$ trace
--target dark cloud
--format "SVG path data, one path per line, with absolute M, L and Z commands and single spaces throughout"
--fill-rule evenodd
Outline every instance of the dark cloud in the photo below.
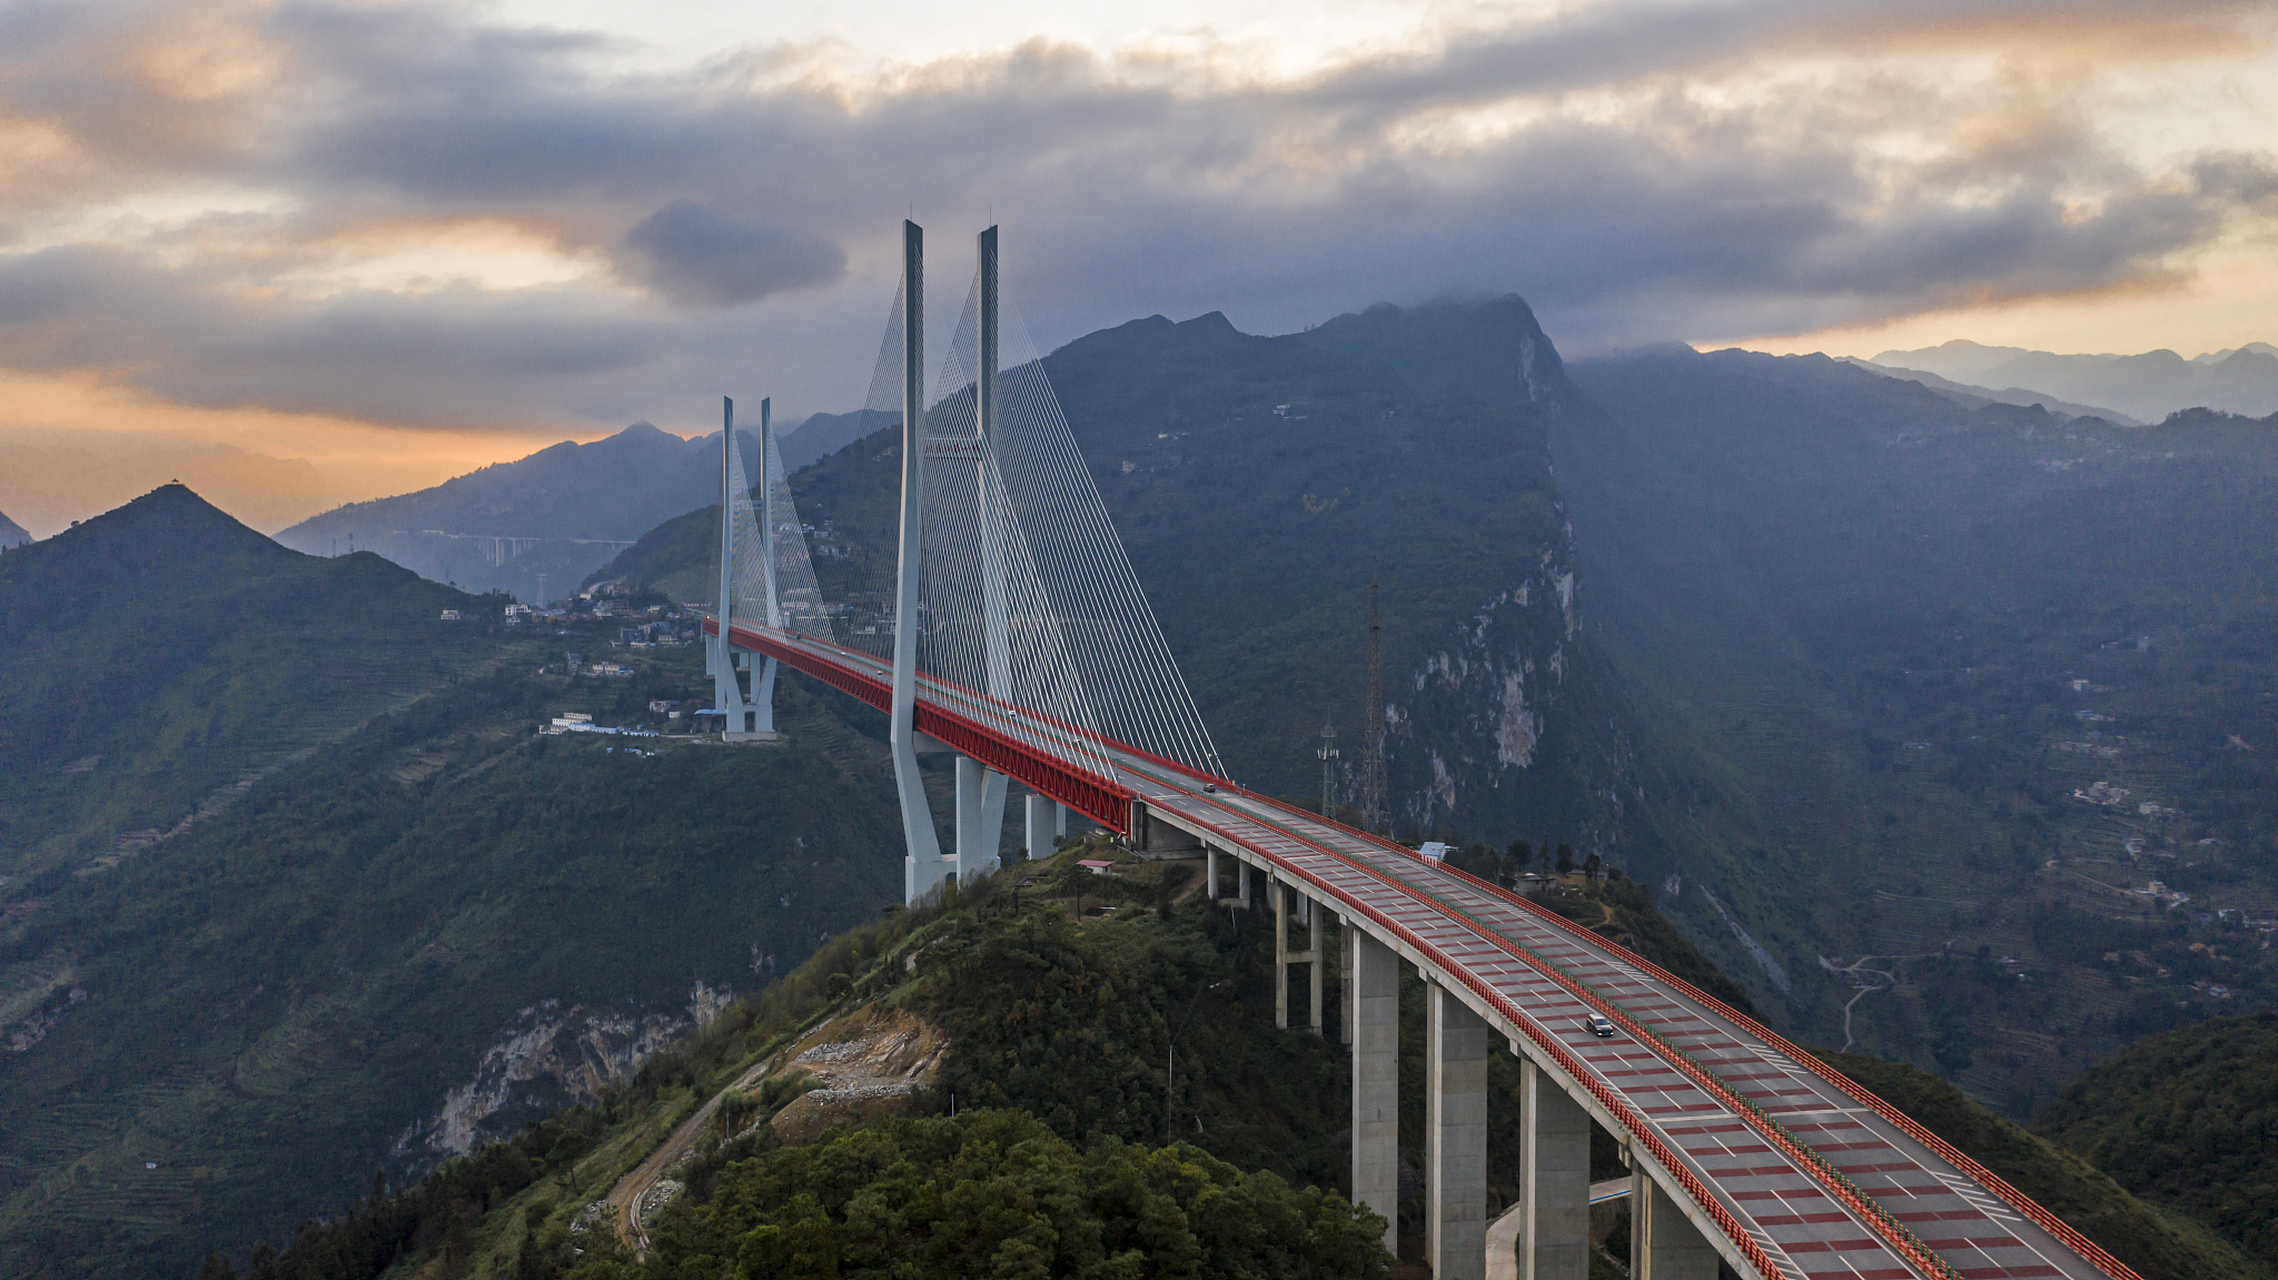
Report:
M 2083 292 L 2170 278 L 2176 261 L 2273 200 L 2270 159 L 2226 153 L 2178 157 L 2179 174 L 2137 170 L 2098 138 L 2076 74 L 1949 84 L 1898 70 L 1841 84 L 1752 76 L 1748 66 L 1787 55 L 1955 45 L 2038 57 L 2068 41 L 2209 49 L 2243 41 L 2239 4 L 1927 4 L 1901 11 L 1862 0 L 1757 0 L 1706 5 L 1606 4 L 1416 52 L 1362 59 L 1294 84 L 1126 73 L 1093 54 L 1044 42 L 869 82 L 801 72 L 800 52 L 761 46 L 679 77 L 601 75 L 589 34 L 498 30 L 441 5 L 216 7 L 218 73 L 187 89 L 142 57 L 101 58 L 162 6 L 19 7 L 0 20 L 0 114 L 34 112 L 72 139 L 72 168 L 34 194 L 0 186 L 0 237 L 42 200 L 103 198 L 134 182 L 195 181 L 279 193 L 284 212 L 237 215 L 157 242 L 0 253 L 0 359 L 28 368 L 99 364 L 188 402 L 321 409 L 412 424 L 705 418 L 711 397 L 761 381 L 786 404 L 839 409 L 858 400 L 894 278 L 894 233 L 906 208 L 934 228 L 935 297 L 961 297 L 969 236 L 993 211 L 1006 222 L 1007 281 L 1048 342 L 1141 314 L 1225 311 L 1247 329 L 1281 332 L 1377 300 L 1411 301 L 1446 292 L 1521 292 L 1566 346 L 1803 330 L 1979 300 Z M 596 268 L 583 284 L 306 293 L 290 281 L 358 227 L 503 221 Z M 181 124 L 137 130 L 175 102 Z
M 831 283 L 845 273 L 846 256 L 836 244 L 786 227 L 726 219 L 694 201 L 680 198 L 632 226 L 619 259 L 622 268 L 656 292 L 677 303 L 717 306 L 751 302 L 777 292 Z

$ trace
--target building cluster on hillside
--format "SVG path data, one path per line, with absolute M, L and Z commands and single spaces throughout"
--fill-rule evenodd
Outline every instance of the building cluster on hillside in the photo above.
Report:
M 552 718 L 549 725 L 541 731 L 548 736 L 570 733 L 593 733 L 629 736 L 662 736 L 655 731 L 628 727 L 606 726 L 594 724 L 590 713 L 578 712 L 566 712 Z

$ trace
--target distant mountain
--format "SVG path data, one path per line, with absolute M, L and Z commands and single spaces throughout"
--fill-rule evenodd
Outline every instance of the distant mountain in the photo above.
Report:
M 368 549 L 434 580 L 473 590 L 503 590 L 525 600 L 566 595 L 586 576 L 657 524 L 718 499 L 720 434 L 686 440 L 643 422 L 592 444 L 560 443 L 511 463 L 496 464 L 415 493 L 344 506 L 289 527 L 276 536 L 285 545 L 319 556 Z M 822 415 L 785 432 L 780 443 L 788 467 L 797 468 L 849 441 L 862 415 Z M 739 431 L 747 474 L 756 475 L 756 416 Z
M 1360 313 L 1347 313 L 1294 336 L 1310 345 L 1385 362 L 1421 389 L 1437 391 L 1457 386 L 1502 405 L 1551 405 L 1572 393 L 1559 354 L 1523 299 L 1513 294 L 1482 303 L 1438 301 L 1407 309 L 1381 303 Z
M 2259 903 L 2278 883 L 2268 852 L 2278 832 L 2278 705 L 2264 696 L 2278 670 L 2277 434 L 2260 422 L 2205 412 L 2131 429 L 1998 403 L 1967 413 L 1939 393 L 1828 359 L 1667 347 L 1575 362 L 1567 372 L 1607 417 L 1553 432 L 1560 482 L 1573 507 L 1584 570 L 1604 585 L 1605 644 L 1619 669 L 1730 768 L 1758 827 L 1768 878 L 1825 877 L 1792 898 L 1777 955 L 1824 974 L 1868 954 L 1911 954 L 1839 1025 L 1872 1051 L 1913 1058 L 2021 1117 L 2091 1061 L 2222 997 L 2278 1003 L 2278 963 L 2220 935 L 2213 911 Z M 2151 880 L 2187 883 L 2198 925 L 2138 892 Z M 2248 962 L 2193 970 L 2164 956 L 2213 945 Z M 2112 970 L 2107 953 L 2153 953 L 2157 964 Z
M 0 514 L 0 549 L 10 548 L 31 541 L 31 535 L 4 514 Z
M 2187 360 L 2169 349 L 2133 355 L 2063 355 L 2009 347 L 1990 347 L 1958 339 L 1934 348 L 1883 351 L 1872 359 L 1875 364 L 1898 369 L 1919 370 L 1973 385 L 2030 389 L 2089 405 L 2109 405 L 2144 421 L 2157 421 L 2180 409 L 2200 406 L 2257 417 L 2278 411 L 2278 347 L 2256 343 Z
M 695 646 L 610 651 L 621 619 L 567 622 L 573 635 L 503 625 L 499 598 L 470 597 L 370 554 L 311 558 L 261 537 L 178 485 L 0 557 L 0 1100 L 0 1274 L 19 1280 L 192 1276 L 202 1256 L 342 1212 L 385 1170 L 395 1183 L 629 1074 L 651 1053 L 896 897 L 901 852 L 880 745 L 797 686 L 777 695 L 788 742 L 733 751 L 676 738 L 537 733 L 567 709 L 615 726 L 650 720 L 648 700 L 697 698 L 707 686 Z M 638 673 L 604 680 L 558 674 L 566 648 L 608 654 Z
M 130 853 L 185 822 L 237 781 L 276 767 L 294 752 L 331 739 L 403 698 L 432 689 L 492 651 L 487 619 L 443 623 L 443 609 L 477 612 L 480 602 L 367 554 L 331 559 L 303 556 L 246 527 L 180 485 L 167 484 L 115 510 L 0 556 L 0 799 L 0 873 L 20 880 L 55 867 L 83 869 L 94 859 Z
M 1843 362 L 1881 376 L 1916 382 L 1943 395 L 1962 408 L 1973 411 L 1995 403 L 2040 407 L 2062 418 L 2093 417 L 2124 426 L 2141 426 L 2142 422 L 2117 410 L 2075 403 L 2043 393 L 2016 387 L 1993 389 L 1954 381 L 1926 371 L 1893 367 L 1855 358 L 1845 358 Z
M 53 533 L 167 483 L 186 483 L 208 501 L 255 528 L 265 531 L 281 528 L 337 501 L 336 492 L 311 461 L 250 452 L 230 445 L 189 443 L 157 433 L 11 431 L 0 437 L 0 505 L 33 534 Z
M 1523 344 L 1498 375 L 1517 403 L 1494 403 L 1470 391 L 1425 385 L 1433 333 L 1397 343 L 1421 376 L 1328 346 L 1349 327 L 1335 322 L 1298 337 L 1242 335 L 1218 312 L 1177 323 L 1157 315 L 1085 336 L 1045 357 L 1045 367 L 1117 528 L 1233 776 L 1275 793 L 1307 798 L 1319 791 L 1322 722 L 1338 727 L 1346 769 L 1358 765 L 1370 577 L 1381 580 L 1395 817 L 1400 828 L 1492 839 L 1562 840 L 1665 875 L 1674 845 L 1631 800 L 1637 784 L 1664 789 L 1600 663 L 1550 462 L 1542 415 L 1524 399 L 1530 380 L 1558 379 L 1558 356 L 1520 301 L 1512 299 L 1482 315 L 1429 316 L 1472 338 L 1483 355 L 1509 336 Z M 897 441 L 890 431 L 841 450 L 792 478 L 802 520 L 815 528 L 816 567 L 826 597 L 843 602 L 878 587 L 891 562 Z M 660 527 L 603 572 L 676 593 L 701 590 L 716 518 L 700 510 Z M 1374 311 L 1360 321 L 1372 332 L 1405 335 Z
M 2098 958 L 2163 926 L 2103 921 L 2120 889 L 2187 880 L 2198 905 L 2247 906 L 2278 885 L 2267 851 L 2278 827 L 2278 776 L 2264 740 L 2278 740 L 2278 708 L 2264 694 L 2278 670 L 2278 552 L 2266 535 L 2278 506 L 2278 434 L 2267 420 L 2192 410 L 2139 429 L 1954 393 L 1829 359 L 1658 347 L 1547 368 L 1514 299 L 1465 307 L 1374 308 L 1301 335 L 1509 403 L 1544 402 L 1591 631 L 1624 701 L 1641 712 L 1633 749 L 1674 769 L 1673 790 L 1627 797 L 1654 830 L 1685 832 L 1687 876 L 1659 883 L 1663 906 L 1739 976 L 1778 978 L 1799 1031 L 1922 1061 L 2020 1117 L 2091 1060 L 2215 998 L 2149 967 L 2117 1010 Z M 1841 1011 L 1858 994 L 1832 957 L 1926 952 L 1893 968 L 1903 986 Z M 2278 1003 L 2278 964 L 2252 964 L 2216 981 Z M 2032 1010 L 1990 974 L 2031 973 Z M 1749 872 L 1722 879 L 1717 849 L 1746 850 Z M 1735 953 L 1717 951 L 1726 927 L 1749 931 Z M 2038 912 L 2030 938 L 1998 927 Z

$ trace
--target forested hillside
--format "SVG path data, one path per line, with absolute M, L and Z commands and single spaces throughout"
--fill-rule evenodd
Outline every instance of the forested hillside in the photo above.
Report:
M 809 1274 L 836 1261 L 925 1257 L 927 1275 L 999 1275 L 1011 1259 L 1060 1275 L 1139 1249 L 1149 1272 L 1201 1275 L 1380 1275 L 1375 1223 L 1343 1205 L 1347 1054 L 1336 1043 L 1334 980 L 1327 1037 L 1273 1030 L 1264 919 L 1188 896 L 1181 865 L 1125 863 L 1126 879 L 1106 882 L 1075 865 L 1020 865 L 933 908 L 891 915 L 835 940 L 806 965 L 588 1109 L 539 1127 L 300 1237 L 281 1256 L 261 1255 L 246 1280 L 366 1280 L 387 1274 L 665 1280 L 728 1261 L 751 1275 Z M 1986 1112 L 1948 1085 L 1904 1065 L 1832 1054 L 1831 1060 L 2113 1248 L 2149 1280 L 2261 1280 L 2267 1272 L 2194 1224 L 2148 1211 L 2093 1168 Z M 1662 964 L 1727 985 L 1626 880 L 1549 900 L 1572 917 L 1629 939 Z M 921 1068 L 922 1086 L 881 1104 L 812 1074 L 898 1028 L 945 1028 L 938 1067 Z M 1420 1244 L 1423 998 L 1411 977 L 1403 998 L 1402 1066 L 1403 1256 Z M 1500 1052 L 1490 1062 L 1490 1201 L 1498 1209 L 1516 1195 L 1516 1066 Z M 621 1217 L 618 1197 L 668 1132 L 694 1137 L 667 1169 L 673 1195 Z M 1072 922 L 1076 891 L 1108 896 L 1121 910 Z M 1601 1133 L 1592 1147 L 1594 1177 L 1620 1174 L 1618 1147 Z M 1617 1275 L 1618 1242 L 1598 1258 L 1593 1274 Z M 1059 862 L 1113 850 L 1074 847 Z M 217 1259 L 202 1280 L 236 1274 Z M 1016 1202 L 1036 1211 L 981 1212 Z M 1166 1049 L 1176 1085 L 1165 1093 Z
M 1679 764 L 1675 795 L 1696 846 L 1726 849 L 1737 880 L 1660 883 L 1663 907 L 1705 940 L 1730 923 L 1746 928 L 1809 1034 L 1914 1059 L 2022 1117 L 2091 1060 L 2175 1021 L 2267 998 L 2255 927 L 2278 909 L 2274 703 L 2278 552 L 2263 534 L 2278 496 L 2278 432 L 2271 423 L 2194 410 L 2143 430 L 1951 397 L 1825 359 L 1662 348 L 1560 366 L 1515 298 L 1474 306 L 1374 309 L 1308 330 L 1306 340 L 1385 360 L 1416 378 L 1544 407 L 1598 640 L 1624 695 L 1651 712 L 1646 740 Z
M 340 1212 L 382 1168 L 401 1179 L 598 1089 L 894 897 L 900 855 L 880 744 L 795 682 L 777 695 L 788 743 L 732 748 L 687 738 L 541 733 L 567 711 L 619 727 L 672 728 L 649 702 L 691 700 L 706 687 L 694 647 L 615 651 L 626 676 L 568 675 L 565 651 L 607 652 L 622 622 L 579 614 L 538 629 L 373 556 L 303 557 L 245 529 L 175 488 L 2 559 L 11 861 L 0 874 L 0 1175 L 0 1275 L 65 1277 L 186 1271 L 216 1242 L 280 1235 L 304 1218 Z
M 2278 547 L 2261 534 L 2278 502 L 2278 435 L 2265 424 L 2201 413 L 2140 430 L 1997 405 L 1969 413 L 1929 392 L 1821 359 L 1665 350 L 1577 364 L 1572 375 L 1611 418 L 1565 415 L 1559 457 L 1587 557 L 1608 583 L 1609 646 L 1623 671 L 1687 712 L 1706 742 L 1733 763 L 1762 819 L 1769 865 L 1827 867 L 1826 893 L 1796 904 L 1807 931 L 1783 949 L 1790 966 L 1833 967 L 1859 994 L 1838 1036 L 1936 1068 L 2022 1117 L 2088 1063 L 2176 1020 L 2266 1002 L 2278 989 L 2252 923 L 2277 905 L 2278 709 L 2267 690 L 2278 671 Z
M 2197 1218 L 2242 1244 L 2266 1264 L 2278 1265 L 2278 1076 L 2278 1016 L 2267 1012 L 2252 1016 L 2213 1019 L 2143 1040 L 2087 1072 L 2042 1112 L 2037 1126 L 2050 1138 L 2112 1173 L 2117 1183 L 2146 1200 Z
M 43 541 L 0 556 L 0 802 L 0 873 L 11 878 L 7 896 L 50 894 L 73 873 L 110 866 L 235 799 L 244 783 L 493 657 L 499 647 L 498 605 L 422 579 L 373 555 L 315 558 L 287 550 L 214 508 L 182 485 L 169 485 Z M 445 609 L 463 612 L 462 621 L 442 621 Z

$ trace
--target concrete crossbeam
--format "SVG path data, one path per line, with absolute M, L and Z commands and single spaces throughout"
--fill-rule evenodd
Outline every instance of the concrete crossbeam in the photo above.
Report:
M 1428 1256 L 1435 1280 L 1485 1280 L 1485 1244 L 1488 1024 L 1458 998 L 1436 983 L 1428 986 L 1426 1168 Z
M 1588 1262 L 1590 1118 L 1581 1106 L 1566 1095 L 1557 1082 L 1529 1060 L 1523 1067 L 1522 1215 L 1519 1246 L 1521 1280 L 1587 1280 Z
M 1399 959 L 1390 948 L 1357 930 L 1351 956 L 1354 975 L 1352 1054 L 1352 1201 L 1386 1217 L 1385 1245 L 1396 1247 L 1398 1200 L 1398 1095 Z

